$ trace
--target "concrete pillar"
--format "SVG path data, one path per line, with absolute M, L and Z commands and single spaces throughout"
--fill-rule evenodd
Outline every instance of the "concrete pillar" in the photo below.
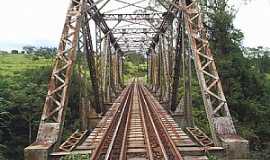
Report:
M 222 146 L 223 147 L 225 148 L 227 157 L 228 160 L 240 160 L 249 159 L 249 144 L 248 140 L 242 138 L 242 137 L 235 135 L 231 135 L 233 136 L 221 136 L 220 138 Z

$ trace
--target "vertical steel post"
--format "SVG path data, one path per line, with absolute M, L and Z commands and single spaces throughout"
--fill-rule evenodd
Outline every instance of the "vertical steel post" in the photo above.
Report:
M 178 19 L 177 36 L 176 48 L 175 57 L 174 73 L 173 76 L 172 92 L 171 103 L 171 111 L 175 111 L 177 106 L 178 100 L 177 101 L 178 96 L 179 80 L 180 80 L 181 64 L 182 51 L 183 35 L 183 27 L 181 22 L 182 19 L 182 13 L 179 15 L 181 18 Z
M 84 16 L 83 27 L 83 33 L 85 52 L 89 70 L 90 71 L 90 75 L 92 86 L 94 93 L 94 102 L 96 113 L 100 114 L 102 111 L 102 107 L 101 103 L 103 101 L 99 98 L 101 98 L 99 91 L 99 86 L 98 81 L 96 77 L 96 65 L 95 61 L 91 35 L 89 23 L 88 19 L 89 19 L 87 15 Z
M 187 127 L 192 127 L 194 126 L 193 122 L 192 113 L 192 102 L 191 89 L 192 83 L 191 85 L 192 78 L 191 61 L 191 54 L 187 47 L 187 46 L 184 45 L 183 48 L 183 52 L 185 52 L 184 57 L 183 69 L 184 81 L 184 115 Z M 184 21 L 183 23 L 185 23 Z

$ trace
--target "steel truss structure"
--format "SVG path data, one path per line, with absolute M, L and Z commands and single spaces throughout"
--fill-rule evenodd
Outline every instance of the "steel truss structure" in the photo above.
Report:
M 146 14 L 142 14 L 138 13 L 139 14 L 103 14 L 103 16 L 104 20 L 109 21 L 140 21 L 145 20 L 154 22 L 152 21 L 160 21 L 162 18 L 163 14 L 159 13 Z
M 190 133 L 194 126 L 192 118 L 192 101 L 191 92 L 192 62 L 194 63 L 209 124 L 214 144 L 217 146 L 221 146 L 220 140 L 222 136 L 237 135 L 219 77 L 211 50 L 207 38 L 207 34 L 202 22 L 202 17 L 199 5 L 196 1 L 184 0 L 175 0 L 171 1 L 165 0 L 162 6 L 166 6 L 166 12 L 162 11 L 158 12 L 154 9 L 139 7 L 141 10 L 136 13 L 100 13 L 103 7 L 109 4 L 109 0 L 101 4 L 101 1 L 94 2 L 94 0 L 72 0 L 68 10 L 64 27 L 52 73 L 41 119 L 36 141 L 24 151 L 26 159 L 48 159 L 49 153 L 59 149 L 71 151 L 87 134 L 89 130 L 89 114 L 93 114 L 101 116 L 106 110 L 105 105 L 113 102 L 114 99 L 122 89 L 123 83 L 123 72 L 124 56 L 132 52 L 139 52 L 147 55 L 147 75 L 148 83 L 153 92 L 159 97 L 161 102 L 167 102 L 170 112 L 183 112 L 185 119 L 185 126 L 189 127 Z M 73 70 L 78 63 L 79 79 L 81 83 L 81 88 L 91 88 L 93 96 L 89 96 L 89 90 L 84 89 L 80 89 L 81 129 L 74 134 L 78 141 L 68 142 L 61 145 L 65 118 L 69 96 L 69 88 Z M 137 3 L 141 3 L 142 1 L 131 3 L 116 0 L 125 4 L 124 8 L 129 6 L 138 7 Z M 179 96 L 179 89 L 181 85 L 184 90 L 184 94 Z

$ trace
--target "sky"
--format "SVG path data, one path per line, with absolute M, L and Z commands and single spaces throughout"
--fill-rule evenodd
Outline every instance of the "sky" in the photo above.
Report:
M 245 37 L 244 42 L 243 41 L 244 46 L 253 47 L 262 46 L 266 47 L 270 47 L 270 37 L 269 39 L 270 33 L 270 0 L 252 0 L 246 5 L 242 5 L 240 6 L 237 14 L 234 22 L 235 26 L 243 32 Z
M 60 38 L 67 10 L 70 0 L 1 0 L 0 13 L 0 50 L 20 49 L 23 45 L 48 46 L 57 46 Z M 241 29 L 245 36 L 243 44 L 245 46 L 253 47 L 260 46 L 270 47 L 269 28 L 270 30 L 270 0 L 253 0 L 246 5 L 240 5 L 235 3 L 238 12 L 234 23 L 237 28 Z M 232 0 L 237 2 L 239 0 Z

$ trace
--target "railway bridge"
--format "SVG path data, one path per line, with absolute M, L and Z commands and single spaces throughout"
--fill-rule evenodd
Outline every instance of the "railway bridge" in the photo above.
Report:
M 203 15 L 204 9 L 198 1 L 188 0 L 139 0 L 135 1 L 115 0 L 71 0 L 68 10 L 51 77 L 39 127 L 36 141 L 25 149 L 25 160 L 41 160 L 60 159 L 65 156 L 76 155 L 81 155 L 94 160 L 108 159 L 113 160 L 124 159 L 201 160 L 208 159 L 209 155 L 213 155 L 219 159 L 248 159 L 248 141 L 242 138 L 237 134 L 222 87 L 212 52 L 209 46 L 207 30 L 203 27 L 207 21 L 207 17 Z M 66 113 L 69 100 L 75 98 L 68 95 L 73 91 L 69 89 L 73 81 L 72 75 L 76 71 L 79 93 L 78 97 L 79 103 L 75 107 L 79 107 L 80 113 L 80 126 L 67 139 L 63 138 Z M 201 95 L 210 130 L 209 136 L 198 128 L 194 122 L 192 112 L 192 98 L 191 91 L 193 87 L 191 81 L 195 77 L 198 81 Z M 136 77 L 124 83 L 125 56 L 131 53 L 143 54 L 147 63 L 147 71 L 145 80 Z

